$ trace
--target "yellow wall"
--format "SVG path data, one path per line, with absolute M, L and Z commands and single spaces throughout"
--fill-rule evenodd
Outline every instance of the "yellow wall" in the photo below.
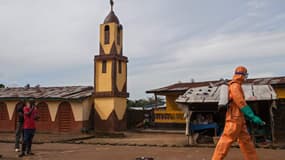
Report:
M 90 98 L 87 98 L 81 102 L 72 102 L 68 101 L 71 105 L 72 111 L 76 122 L 77 121 L 81 121 L 88 120 L 90 115 L 91 108 L 93 101 L 93 97 L 88 97 Z M 55 121 L 59 105 L 63 102 L 61 101 L 36 101 L 36 104 L 43 102 L 47 103 L 49 110 L 50 118 L 51 116 L 51 121 Z M 16 107 L 16 104 L 20 101 L 4 101 L 4 104 L 5 102 L 7 106 L 7 110 L 9 115 L 9 119 L 12 120 L 14 111 L 15 111 Z
M 14 111 L 15 111 L 16 105 L 19 101 L 6 101 L 5 104 L 6 102 L 7 109 L 9 116 L 9 120 L 12 120 Z
M 121 41 L 120 45 L 117 44 L 117 38 L 118 28 L 118 24 L 114 23 L 110 23 L 106 24 L 101 24 L 100 27 L 100 43 L 103 48 L 104 52 L 107 54 L 109 54 L 111 50 L 113 42 L 115 42 L 117 51 L 118 54 L 121 50 L 122 46 L 122 42 L 123 30 L 121 30 L 121 38 L 120 42 Z M 109 42 L 111 43 L 107 44 L 104 44 L 104 29 L 106 25 L 109 25 L 110 31 L 110 37 Z
M 76 121 L 82 121 L 83 119 L 83 107 L 84 107 L 82 103 L 80 102 L 71 102 L 71 104 L 70 102 L 71 106 L 75 122 Z
M 107 120 L 111 113 L 114 109 L 113 98 L 95 98 L 94 101 L 95 106 L 94 104 L 95 109 L 99 115 L 102 120 Z
M 122 71 L 123 72 L 119 73 L 119 61 L 117 64 L 117 74 L 118 72 L 117 76 L 117 80 L 116 81 L 118 90 L 121 91 L 122 91 L 123 88 L 126 81 L 126 63 L 124 62 L 122 62 Z
M 126 111 L 127 103 L 125 102 L 127 102 L 126 98 L 114 98 L 115 110 L 115 112 L 119 120 L 122 120 Z
M 76 102 L 66 101 L 70 103 L 72 111 L 75 121 L 80 121 L 87 120 L 89 119 L 90 109 L 91 111 L 91 106 L 93 104 L 89 103 L 88 102 L 94 98 L 89 97 L 91 98 L 87 98 L 82 102 Z M 42 101 L 46 103 L 47 103 L 49 110 L 51 118 L 52 121 L 54 122 L 56 118 L 57 113 L 60 103 L 64 102 L 62 101 Z M 84 114 L 84 111 L 88 113 L 86 113 Z M 88 118 L 86 117 L 87 116 L 88 116 Z M 85 116 L 83 115 L 87 115 Z
M 177 106 L 177 103 L 176 105 L 175 101 L 178 97 L 178 95 L 167 95 L 166 98 L 166 109 L 167 111 L 180 110 Z
M 44 102 L 48 104 L 49 111 L 50 113 L 51 119 L 54 123 L 56 116 L 57 112 L 60 102 L 61 101 L 52 101 L 48 102 Z
M 123 119 L 124 113 L 125 115 L 126 107 L 126 98 L 95 98 L 94 102 L 95 106 L 94 106 L 99 115 L 102 120 L 107 120 L 110 115 L 112 112 L 114 110 L 119 120 Z
M 83 103 L 83 121 L 88 120 L 89 120 L 91 109 L 93 101 L 94 98 L 92 97 L 89 98 L 84 100 Z
M 278 100 L 280 98 L 285 98 L 285 88 L 275 88 L 275 92 L 277 93 Z
M 96 61 L 96 92 L 112 91 L 112 61 L 107 61 L 107 71 L 106 73 L 102 73 L 102 61 Z
M 55 102 L 51 101 L 53 102 L 46 102 L 45 103 L 49 104 L 48 105 L 49 110 L 52 122 L 53 121 L 55 121 L 56 114 L 58 109 L 59 102 Z M 5 103 L 6 103 L 9 116 L 9 119 L 12 120 L 13 116 L 13 114 L 16 108 L 16 104 L 20 102 L 18 101 L 5 101 Z M 37 100 L 36 103 L 36 104 L 39 103 Z M 45 102 L 44 101 L 39 101 L 41 102 Z
M 60 102 L 46 102 L 48 105 L 51 118 L 52 121 L 55 121 L 55 118 L 59 103 Z M 5 101 L 5 103 L 6 103 L 9 116 L 9 119 L 12 120 L 13 116 L 13 114 L 16 108 L 16 104 L 20 102 L 18 101 Z M 36 104 L 39 103 L 37 100 L 36 103 Z M 45 101 L 40 101 L 40 102 L 44 102 Z

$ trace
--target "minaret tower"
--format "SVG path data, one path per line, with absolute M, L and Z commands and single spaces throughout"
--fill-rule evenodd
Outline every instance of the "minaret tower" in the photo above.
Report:
M 99 131 L 108 132 L 118 131 L 126 129 L 126 118 L 125 114 L 127 105 L 127 98 L 129 95 L 127 92 L 127 66 L 128 58 L 124 56 L 122 51 L 123 41 L 123 28 L 113 10 L 113 6 L 114 4 L 112 0 L 110 0 L 111 8 L 110 12 L 105 19 L 103 24 L 100 25 L 100 46 L 99 55 L 95 55 L 94 66 L 94 91 L 95 124 L 95 131 Z

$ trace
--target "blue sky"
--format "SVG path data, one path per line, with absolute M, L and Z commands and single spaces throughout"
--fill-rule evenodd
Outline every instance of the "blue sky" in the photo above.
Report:
M 179 81 L 186 82 L 192 79 L 196 81 L 214 80 L 222 78 L 231 78 L 234 68 L 238 65 L 244 65 L 248 67 L 251 78 L 274 76 L 285 76 L 285 1 L 281 0 L 180 0 L 115 0 L 114 10 L 124 27 L 124 55 L 129 58 L 128 69 L 128 89 L 131 99 L 145 98 L 152 95 L 145 94 L 146 90 L 162 87 Z M 10 86 L 23 86 L 28 83 L 32 85 L 51 86 L 86 85 L 93 85 L 93 59 L 99 50 L 99 26 L 103 21 L 110 9 L 108 0 L 0 0 L 0 82 Z

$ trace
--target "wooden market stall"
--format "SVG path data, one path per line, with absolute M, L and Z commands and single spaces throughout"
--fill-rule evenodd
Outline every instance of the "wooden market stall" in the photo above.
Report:
M 186 135 L 189 136 L 189 143 L 193 144 L 197 143 L 197 133 L 205 132 L 206 131 L 211 133 L 207 134 L 212 137 L 212 143 L 214 138 L 218 136 L 222 133 L 224 125 L 225 113 L 226 109 L 220 109 L 225 108 L 228 102 L 227 97 L 228 97 L 227 88 L 227 84 L 219 84 L 217 85 L 212 85 L 193 88 L 188 89 L 185 93 L 177 98 L 176 102 L 183 112 L 186 119 Z M 245 96 L 246 101 L 252 108 L 255 113 L 259 116 L 266 122 L 266 126 L 260 127 L 256 126 L 248 122 L 248 129 L 254 141 L 257 142 L 261 139 L 267 142 L 275 142 L 273 108 L 276 107 L 275 103 L 277 96 L 274 90 L 271 85 L 261 85 L 247 84 L 242 86 Z

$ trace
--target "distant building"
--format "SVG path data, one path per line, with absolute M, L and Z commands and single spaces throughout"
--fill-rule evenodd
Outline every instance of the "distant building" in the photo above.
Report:
M 140 127 L 144 126 L 142 125 L 145 119 L 148 118 L 149 122 L 150 122 L 150 126 L 153 127 L 154 117 L 154 110 L 161 109 L 165 109 L 166 107 L 164 103 L 158 103 L 160 104 L 155 104 L 147 105 L 140 107 L 135 107 L 129 106 L 127 110 L 127 125 L 128 129 Z

